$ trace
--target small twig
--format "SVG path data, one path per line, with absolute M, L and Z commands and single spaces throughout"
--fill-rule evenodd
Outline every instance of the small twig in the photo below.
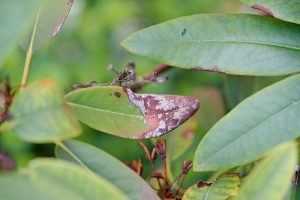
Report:
M 146 157 L 150 162 L 152 166 L 154 166 L 156 157 L 156 152 L 154 148 L 151 153 L 150 155 L 150 152 L 144 143 L 140 140 L 139 139 L 138 143 L 142 148 L 144 150 Z
M 134 91 L 136 91 L 144 87 L 145 85 L 146 84 L 150 82 L 151 83 L 153 78 L 157 77 L 156 79 L 157 82 L 163 82 L 168 78 L 162 77 L 158 77 L 161 74 L 167 71 L 173 67 L 169 66 L 171 65 L 161 64 L 157 66 L 151 71 L 141 78 L 141 80 L 137 81 L 130 86 L 130 89 Z

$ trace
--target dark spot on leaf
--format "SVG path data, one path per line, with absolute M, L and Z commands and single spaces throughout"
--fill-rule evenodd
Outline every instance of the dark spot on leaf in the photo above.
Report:
M 167 133 L 176 128 L 190 118 L 198 110 L 199 106 L 199 102 L 196 98 L 187 96 L 167 95 L 145 94 L 137 94 L 133 92 L 129 89 L 125 88 L 124 89 L 130 101 L 141 110 L 141 112 L 145 118 L 145 122 L 147 126 L 148 131 L 144 133 L 140 133 L 137 135 L 133 136 L 133 138 L 145 138 L 158 137 Z
M 186 28 L 184 28 L 181 34 L 183 36 L 184 36 L 186 32 Z
M 15 163 L 13 159 L 7 154 L 3 152 L 0 152 L 0 171 L 11 171 L 15 170 Z
M 181 133 L 181 136 L 184 138 L 188 139 L 193 137 L 195 133 L 195 128 L 190 128 Z
M 198 189 L 199 188 L 204 187 L 209 187 L 214 183 L 209 182 L 199 181 L 197 184 Z
M 121 93 L 119 92 L 115 92 L 114 95 L 119 98 L 120 96 L 121 98 Z
M 273 13 L 272 12 L 272 11 L 265 7 L 257 4 L 253 5 L 250 7 L 258 10 L 270 16 L 274 17 Z

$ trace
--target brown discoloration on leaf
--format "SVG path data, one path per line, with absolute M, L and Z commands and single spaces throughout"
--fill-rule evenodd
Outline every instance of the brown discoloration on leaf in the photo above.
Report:
M 42 81 L 41 79 L 41 84 L 44 86 L 54 85 L 55 83 L 53 80 L 49 79 L 43 79 Z
M 121 93 L 119 92 L 115 92 L 114 95 L 119 98 L 120 96 L 121 98 Z
M 198 189 L 199 188 L 204 187 L 209 187 L 214 183 L 210 182 L 199 181 L 197 184 Z
M 181 134 L 182 138 L 187 139 L 192 138 L 194 135 L 196 130 L 196 126 L 192 127 L 191 127 L 187 129 L 183 132 Z
M 226 74 L 223 72 L 216 66 L 211 69 L 204 69 L 204 68 L 200 66 L 197 66 L 190 69 L 202 71 L 214 72 Z
M 210 182 L 199 181 L 198 183 L 197 181 L 197 186 L 198 188 L 205 187 L 209 187 L 214 183 Z
M 56 24 L 52 33 L 52 37 L 55 37 L 58 33 L 63 25 L 65 21 L 68 16 L 72 6 L 74 2 L 74 0 L 66 0 L 66 6 L 65 10 L 67 11 L 65 16 L 57 20 Z
M 15 170 L 16 167 L 15 164 L 14 160 L 7 154 L 3 152 L 0 152 L 0 171 L 11 171 Z
M 130 89 L 124 88 L 125 93 L 127 94 L 130 101 L 141 110 L 141 112 L 145 118 L 145 121 L 150 131 L 136 135 L 132 138 L 145 138 L 158 137 L 165 134 L 174 129 L 183 123 L 191 117 L 197 111 L 199 107 L 199 103 L 197 99 L 193 97 L 182 96 L 170 95 L 142 94 L 137 94 L 131 91 Z
M 270 16 L 274 17 L 274 13 L 273 15 L 272 11 L 265 7 L 261 5 L 256 4 L 254 5 L 253 5 L 250 7 L 258 10 Z

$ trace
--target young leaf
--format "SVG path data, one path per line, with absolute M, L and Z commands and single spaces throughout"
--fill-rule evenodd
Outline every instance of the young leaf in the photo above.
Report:
M 26 26 L 28 26 L 31 21 L 34 17 L 34 14 L 37 10 L 39 4 L 39 0 L 1 0 L 0 5 L 0 25 L 1 29 L 0 40 L 0 64 L 9 54 L 16 45 L 19 38 L 22 34 Z
M 300 125 L 299 121 L 300 117 L 300 74 L 291 76 L 270 86 L 251 96 L 245 100 L 218 122 L 207 134 L 200 143 L 195 154 L 194 163 L 194 169 L 198 171 L 209 171 L 233 167 L 253 161 L 259 158 L 279 143 L 290 140 L 300 136 Z
M 224 173 L 217 178 L 214 183 L 201 182 L 201 181 L 194 185 L 189 188 L 185 193 L 182 199 L 183 200 L 196 200 L 194 199 L 201 200 L 226 200 L 236 195 L 239 189 L 240 183 L 241 185 L 240 179 L 238 174 L 232 173 Z
M 63 143 L 64 147 L 58 146 L 56 148 L 56 156 L 61 159 L 67 160 L 78 164 L 82 164 L 89 169 L 108 181 L 109 182 L 114 185 L 131 199 L 152 199 L 154 200 L 159 198 L 149 185 L 140 177 L 124 164 L 115 158 L 111 156 L 105 152 L 91 145 L 77 141 L 73 140 L 71 141 L 67 141 Z
M 76 90 L 70 93 L 66 96 L 68 103 L 73 109 L 79 120 L 91 127 L 104 132 L 122 137 L 135 138 L 146 138 L 157 137 L 165 134 L 174 129 L 187 120 L 198 110 L 199 105 L 198 100 L 192 97 L 169 95 L 145 94 L 137 94 L 126 88 L 111 86 L 102 86 L 98 87 L 93 87 Z
M 8 125 L 12 126 L 12 130 L 18 134 L 23 139 L 27 141 L 40 143 L 45 142 L 51 142 L 71 138 L 79 135 L 81 131 L 79 124 L 78 124 L 65 101 L 62 93 L 55 83 L 51 80 L 45 79 L 46 80 L 37 81 L 28 86 L 24 91 L 16 96 L 10 108 L 9 120 Z
M 300 24 L 300 3 L 299 1 L 291 0 L 241 0 L 245 3 L 249 5 L 253 8 L 261 11 L 271 16 L 287 21 L 295 23 Z
M 87 171 L 80 167 L 67 162 L 48 159 L 39 159 L 31 162 L 29 169 L 26 173 L 21 173 L 13 175 L 5 175 L 0 176 L 0 197 L 5 199 L 14 200 L 25 199 L 23 200 L 38 199 L 55 199 L 78 200 L 87 199 L 96 200 L 103 199 L 116 200 L 114 199 L 122 200 L 128 199 L 126 195 L 112 185 L 104 179 L 95 175 L 91 172 Z
M 175 19 L 155 26 L 150 27 L 135 33 L 130 36 L 122 42 L 122 46 L 131 52 L 159 60 L 162 63 L 183 68 L 205 70 L 241 75 L 273 75 L 288 74 L 300 71 L 300 26 L 269 17 L 243 14 L 210 14 L 208 15 L 197 15 Z
M 68 15 L 73 4 L 73 0 L 44 0 L 37 14 L 36 18 L 36 22 L 33 26 L 28 29 L 27 33 L 20 42 L 20 44 L 25 51 L 27 51 L 30 45 L 31 39 L 33 35 L 33 44 L 32 48 L 33 52 L 37 51 L 45 45 L 51 38 L 55 37 L 60 30 L 66 19 Z
M 242 185 L 241 190 L 236 199 L 237 200 L 248 200 L 250 196 L 252 199 L 275 200 L 281 200 L 287 193 L 291 183 L 294 172 L 295 165 L 297 164 L 297 145 L 294 143 L 286 143 L 281 145 L 280 145 L 271 151 L 270 155 L 260 162 L 246 178 L 244 183 Z

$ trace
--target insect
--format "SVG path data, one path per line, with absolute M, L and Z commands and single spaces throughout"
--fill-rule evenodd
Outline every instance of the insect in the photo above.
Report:
M 122 82 L 126 82 L 131 81 L 136 79 L 135 66 L 136 65 L 132 62 L 131 62 L 126 65 L 127 67 L 128 68 L 122 71 L 115 67 L 116 66 L 110 65 L 109 65 L 108 69 L 112 71 L 117 75 L 110 84 L 110 85 L 114 85 L 119 84 L 117 85 L 121 86 Z

